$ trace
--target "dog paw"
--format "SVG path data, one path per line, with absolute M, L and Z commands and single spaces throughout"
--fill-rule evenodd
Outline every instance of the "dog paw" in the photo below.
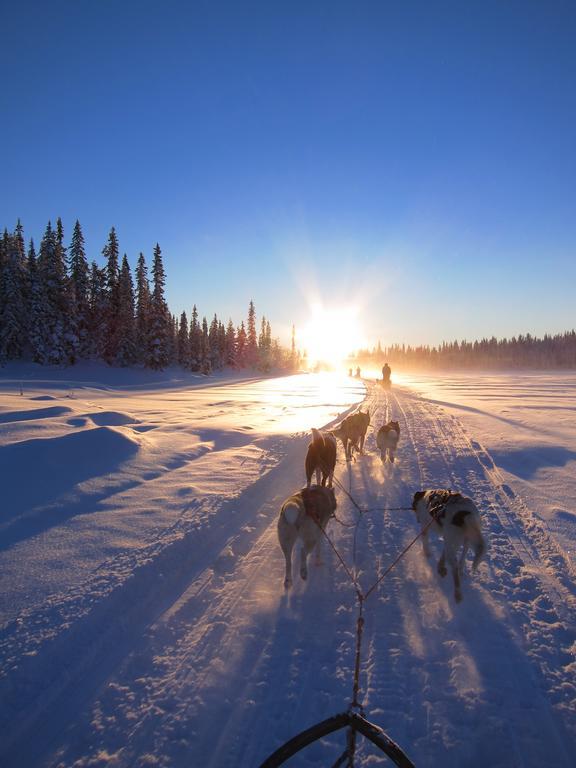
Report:
M 300 577 L 301 575 L 302 580 L 307 580 L 308 573 L 306 569 L 302 569 L 300 572 Z
M 456 603 L 460 603 L 462 600 L 462 595 L 460 591 L 459 590 L 455 592 L 455 599 Z
M 438 573 L 441 577 L 445 577 L 447 574 L 447 570 L 446 568 L 439 565 L 437 569 Z

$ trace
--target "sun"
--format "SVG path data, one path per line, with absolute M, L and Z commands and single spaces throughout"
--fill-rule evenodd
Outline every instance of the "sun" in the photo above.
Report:
M 309 364 L 325 363 L 333 367 L 338 367 L 349 354 L 362 346 L 363 342 L 358 316 L 358 310 L 352 306 L 339 308 L 327 308 L 321 305 L 317 305 L 312 308 L 312 316 L 299 335 L 299 345 L 307 354 Z

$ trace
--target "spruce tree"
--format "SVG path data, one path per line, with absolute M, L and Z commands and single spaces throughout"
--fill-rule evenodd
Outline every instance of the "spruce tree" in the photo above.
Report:
M 253 301 L 251 300 L 249 304 L 247 327 L 246 354 L 245 352 L 246 364 L 249 367 L 256 367 L 258 363 L 258 344 L 256 328 L 256 314 Z
M 58 239 L 57 233 L 53 229 L 49 221 L 44 236 L 41 242 L 38 260 L 38 276 L 44 292 L 43 315 L 42 319 L 44 343 L 43 363 L 63 365 L 68 362 L 68 340 L 66 336 L 67 321 L 66 314 L 69 309 L 66 279 L 66 267 L 64 259 L 64 251 Z
M 106 310 L 108 305 L 107 297 L 106 278 L 106 274 L 104 269 L 100 269 L 94 260 L 91 265 L 89 288 L 89 331 L 88 335 L 90 352 L 91 356 L 97 359 L 104 359 L 105 355 L 107 324 Z
M 187 316 L 185 310 L 181 313 L 178 332 L 178 341 L 177 356 L 179 365 L 184 368 L 188 368 L 190 363 L 189 333 Z
M 296 336 L 295 327 L 293 323 L 292 328 L 291 338 L 290 365 L 290 369 L 293 371 L 297 369 L 296 343 L 295 338 Z
M 76 221 L 68 254 L 69 275 L 74 287 L 75 310 L 78 341 L 78 357 L 85 359 L 91 355 L 91 343 L 89 337 L 90 314 L 89 297 L 90 271 L 85 252 L 84 236 L 79 221 Z
M 33 240 L 31 240 L 28 255 L 29 302 L 28 303 L 29 311 L 28 340 L 33 361 L 39 363 L 43 363 L 45 359 L 45 346 L 46 342 L 44 331 L 43 319 L 46 313 L 45 304 L 45 292 L 38 271 L 36 254 Z
M 79 346 L 79 337 L 76 292 L 76 285 L 68 270 L 66 247 L 64 245 L 64 230 L 61 218 L 58 216 L 56 230 L 56 246 L 58 262 L 63 264 L 64 272 L 64 285 L 62 314 L 63 322 L 63 342 L 65 354 L 65 363 L 74 364 L 78 356 Z
M 209 332 L 208 325 L 205 315 L 202 320 L 201 339 L 201 369 L 202 373 L 207 374 L 211 373 L 210 349 L 209 346 Z
M 226 328 L 225 345 L 225 364 L 230 367 L 235 368 L 237 364 L 236 335 L 234 325 L 230 317 Z
M 106 307 L 105 312 L 106 334 L 104 357 L 110 364 L 116 360 L 119 344 L 118 316 L 119 312 L 119 248 L 117 236 L 113 226 L 110 231 L 108 241 L 102 252 L 106 263 L 105 267 L 106 281 Z
M 169 358 L 168 337 L 171 330 L 170 317 L 164 296 L 165 276 L 160 247 L 157 243 L 154 252 L 152 272 L 153 278 L 153 290 L 151 300 L 148 358 L 148 366 L 156 370 L 166 368 Z
M 198 318 L 198 313 L 196 305 L 194 304 L 191 317 L 189 336 L 189 352 L 190 356 L 189 361 L 189 366 L 192 371 L 197 372 L 201 370 L 201 355 L 202 351 L 201 330 Z
M 120 272 L 118 291 L 118 315 L 117 319 L 118 345 L 116 356 L 116 362 L 122 366 L 129 366 L 134 364 L 137 360 L 136 337 L 135 310 L 134 288 L 131 274 L 126 254 L 124 255 Z
M 238 367 L 243 368 L 247 366 L 247 358 L 246 354 L 247 346 L 247 336 L 243 320 L 237 332 L 236 349 L 236 358 Z
M 209 356 L 211 368 L 213 370 L 218 370 L 221 366 L 221 362 L 219 346 L 218 321 L 217 315 L 215 313 L 209 328 L 208 335 Z
M 151 299 L 150 288 L 147 273 L 147 266 L 142 251 L 139 255 L 136 272 L 136 338 L 137 360 L 142 363 L 146 363 L 148 359 L 148 354 L 149 332 L 151 308 Z
M 27 271 L 25 261 L 22 255 L 21 233 L 17 231 L 12 237 L 5 231 L 0 250 L 0 364 L 8 360 L 22 358 L 28 334 L 28 314 L 26 310 L 27 280 Z
M 218 322 L 218 330 L 217 334 L 218 338 L 218 347 L 220 362 L 220 367 L 226 366 L 226 328 L 220 319 Z

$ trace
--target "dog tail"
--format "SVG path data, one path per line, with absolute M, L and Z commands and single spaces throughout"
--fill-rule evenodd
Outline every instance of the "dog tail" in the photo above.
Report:
M 324 442 L 324 439 L 321 433 L 318 429 L 314 428 L 311 429 L 312 435 L 312 440 L 313 444 L 320 446 L 323 446 Z
M 481 531 L 479 521 L 476 516 L 469 516 L 467 523 L 468 532 L 474 553 L 474 558 L 472 566 L 472 570 L 475 571 L 487 552 L 487 545 Z
M 300 507 L 296 501 L 288 501 L 283 508 L 283 513 L 286 520 L 289 524 L 294 525 L 296 522 L 300 513 Z

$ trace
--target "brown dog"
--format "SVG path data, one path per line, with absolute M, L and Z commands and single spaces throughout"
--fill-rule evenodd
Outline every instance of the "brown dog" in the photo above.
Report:
M 362 453 L 367 429 L 370 423 L 370 417 L 369 410 L 364 414 L 361 410 L 345 418 L 337 428 L 332 430 L 332 434 L 341 439 L 344 448 L 347 462 L 352 459 L 352 449 L 354 448 L 360 453 Z
M 332 433 L 323 433 L 312 427 L 312 442 L 309 444 L 305 460 L 305 467 L 307 487 L 310 488 L 312 476 L 315 471 L 316 475 L 316 484 L 324 486 L 332 487 L 333 478 L 336 461 L 336 439 Z

